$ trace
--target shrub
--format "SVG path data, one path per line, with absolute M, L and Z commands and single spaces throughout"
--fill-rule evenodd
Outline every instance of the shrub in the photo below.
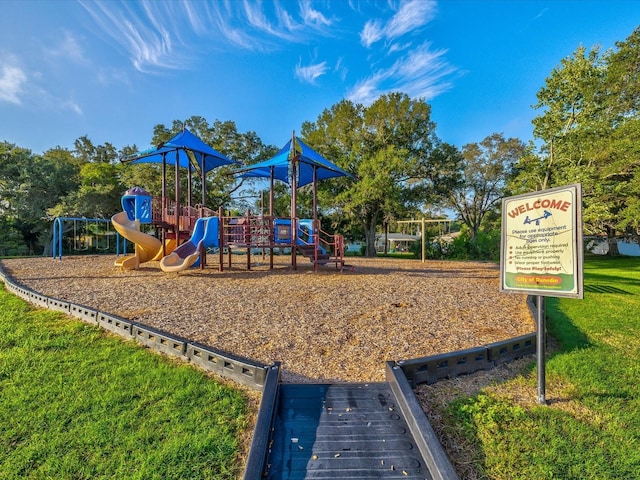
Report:
M 459 260 L 470 260 L 499 261 L 500 255 L 500 230 L 479 231 L 474 239 L 472 239 L 468 228 L 464 227 L 461 231 L 460 235 L 451 242 L 447 251 L 447 258 Z

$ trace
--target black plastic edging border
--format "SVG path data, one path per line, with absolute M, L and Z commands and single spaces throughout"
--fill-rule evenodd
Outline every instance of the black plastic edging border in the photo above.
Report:
M 423 383 L 432 384 L 443 379 L 455 378 L 459 375 L 473 373 L 479 370 L 490 369 L 502 363 L 522 357 L 536 352 L 536 332 L 479 347 L 407 360 L 401 360 L 397 362 L 404 372 L 413 387 Z
M 490 369 L 501 364 L 536 352 L 536 341 L 537 331 L 509 339 L 477 347 L 424 357 L 397 361 L 413 388 L 422 383 L 432 384 L 444 379 L 454 378 L 462 374 L 469 374 L 481 370 Z M 532 318 L 535 318 L 537 307 L 534 297 L 528 295 L 527 302 Z
M 271 443 L 271 432 L 278 402 L 280 379 L 280 362 L 276 362 L 267 372 L 261 399 L 248 456 L 243 477 L 244 480 L 253 480 L 262 478 L 266 467 L 265 463 L 267 459 Z
M 0 266 L 0 278 L 4 283 L 7 290 L 26 301 L 37 306 L 64 313 L 87 323 L 95 325 L 127 339 L 132 339 L 144 346 L 162 353 L 174 356 L 193 363 L 203 369 L 217 374 L 259 391 L 263 390 L 268 373 L 274 367 L 245 358 L 224 352 L 209 346 L 190 341 L 186 339 L 140 323 L 130 321 L 114 315 L 69 302 L 45 296 L 26 287 L 14 281 Z
M 221 351 L 208 346 L 195 342 L 188 342 L 186 345 L 186 355 L 190 361 L 200 366 L 205 369 L 226 377 L 231 378 L 238 383 L 251 387 L 257 385 L 263 390 L 267 373 L 270 367 L 252 361 L 243 357 Z
M 435 480 L 458 480 L 458 476 L 419 403 L 402 369 L 395 362 L 387 361 L 385 372 L 386 379 L 406 420 L 417 446 L 426 462 L 429 470 Z

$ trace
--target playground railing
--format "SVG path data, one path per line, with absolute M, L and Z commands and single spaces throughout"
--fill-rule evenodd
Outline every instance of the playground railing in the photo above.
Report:
M 248 247 L 265 248 L 274 246 L 274 217 L 266 216 L 252 216 L 249 214 L 243 217 L 222 217 L 223 243 L 226 245 L 233 245 L 243 247 Z
M 198 218 L 199 218 L 197 209 L 191 206 L 181 206 L 180 211 L 180 220 L 179 224 L 181 230 L 186 231 L 192 232 L 194 230 L 195 224 Z
M 216 216 L 218 215 L 218 212 L 205 206 L 200 204 L 196 204 L 195 207 L 198 218 L 204 218 Z
M 245 224 L 245 218 L 241 217 L 223 217 L 222 226 L 223 245 L 231 245 L 242 246 L 247 244 L 247 234 L 248 230 Z
M 261 247 L 267 247 L 273 245 L 274 241 L 274 221 L 273 217 L 265 216 L 253 216 L 247 215 L 247 226 L 250 245 Z
M 166 200 L 165 198 L 163 203 L 163 198 L 154 196 L 152 198 L 152 204 L 151 208 L 152 212 L 152 223 L 157 224 L 164 222 L 164 213 L 167 211 Z
M 210 208 L 205 210 L 201 207 L 185 206 L 182 205 L 178 206 L 174 200 L 165 199 L 165 204 L 160 203 L 161 208 L 159 210 L 156 206 L 158 202 L 154 202 L 152 208 L 152 219 L 154 223 L 162 223 L 172 225 L 176 225 L 176 220 L 180 231 L 192 231 L 198 218 L 206 211 L 213 212 Z M 176 219 L 176 215 L 179 217 Z
M 325 249 L 333 258 L 337 263 L 344 264 L 344 237 L 340 234 L 331 234 L 319 229 L 318 232 L 318 236 L 319 246 Z
M 298 234 L 298 239 L 301 244 L 314 248 L 314 269 L 317 271 L 319 265 L 325 263 L 334 263 L 341 268 L 344 264 L 344 240 L 342 235 L 338 234 L 329 234 L 321 230 L 316 233 L 310 234 L 299 229 Z
M 176 204 L 175 200 L 165 198 L 164 200 L 160 197 L 154 196 L 152 199 L 152 222 L 157 224 L 164 223 L 175 224 L 175 216 Z M 181 225 L 188 226 L 195 223 L 198 218 L 217 216 L 219 211 L 208 208 L 200 203 L 193 206 L 181 206 L 180 211 L 180 215 L 188 220 L 181 220 Z

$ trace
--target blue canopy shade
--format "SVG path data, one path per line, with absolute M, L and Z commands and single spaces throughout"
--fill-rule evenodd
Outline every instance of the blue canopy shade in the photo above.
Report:
M 188 130 L 184 129 L 168 141 L 155 148 L 143 151 L 136 154 L 123 160 L 125 162 L 136 163 L 162 163 L 163 157 L 167 165 L 176 165 L 176 161 L 180 167 L 185 168 L 194 169 L 193 162 L 189 159 L 190 154 L 202 175 L 218 167 L 237 163 L 225 156 L 208 145 Z
M 318 153 L 302 142 L 298 137 L 294 137 L 271 159 L 241 168 L 235 172 L 246 177 L 263 177 L 270 178 L 272 170 L 274 178 L 289 184 L 290 182 L 292 160 L 297 157 L 298 163 L 297 169 L 298 177 L 296 182 L 298 187 L 304 186 L 313 182 L 315 169 L 317 181 L 340 176 L 354 176 L 325 159 Z

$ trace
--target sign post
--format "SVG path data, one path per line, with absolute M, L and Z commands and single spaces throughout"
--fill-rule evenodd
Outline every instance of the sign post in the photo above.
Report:
M 546 404 L 545 381 L 545 296 L 583 298 L 583 252 L 582 229 L 582 193 L 580 183 L 526 194 L 504 198 L 502 204 L 501 264 L 501 280 L 500 291 L 508 293 L 524 293 L 537 296 L 537 353 L 538 375 L 538 403 Z

